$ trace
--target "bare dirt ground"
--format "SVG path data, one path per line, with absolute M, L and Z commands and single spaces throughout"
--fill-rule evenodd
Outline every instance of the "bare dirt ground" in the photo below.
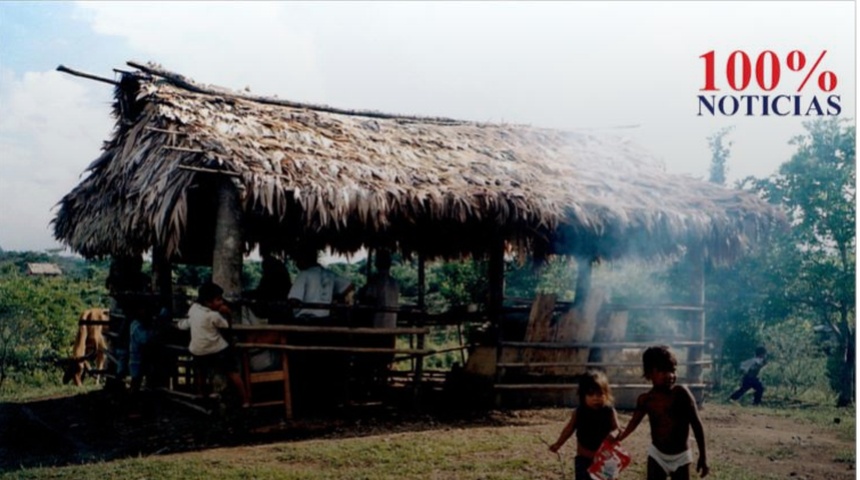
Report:
M 563 409 L 512 410 L 465 414 L 404 414 L 391 411 L 348 413 L 337 420 L 327 419 L 304 420 L 288 425 L 279 425 L 251 416 L 214 419 L 159 398 L 150 399 L 150 407 L 136 415 L 129 415 L 128 409 L 116 403 L 102 390 L 86 394 L 21 403 L 0 403 L 0 472 L 39 466 L 55 466 L 106 461 L 136 456 L 215 451 L 220 458 L 229 458 L 232 453 L 247 459 L 249 448 L 279 442 L 411 433 L 449 435 L 453 428 L 479 441 L 483 435 L 491 436 L 500 429 L 514 429 L 525 438 L 532 438 L 535 445 L 519 446 L 533 451 L 526 454 L 554 460 L 541 443 L 554 441 L 570 411 Z M 754 473 L 746 478 L 757 478 L 754 472 L 762 472 L 761 478 L 820 480 L 844 480 L 856 478 L 854 461 L 855 439 L 838 435 L 838 424 L 853 418 L 854 410 L 846 409 L 843 418 L 833 418 L 832 428 L 782 415 L 778 410 L 706 403 L 700 412 L 705 426 L 711 467 Z M 648 422 L 644 423 L 624 444 L 636 461 L 642 464 L 648 439 Z M 629 412 L 619 412 L 622 424 L 629 420 Z M 572 457 L 572 445 L 566 445 L 562 452 Z

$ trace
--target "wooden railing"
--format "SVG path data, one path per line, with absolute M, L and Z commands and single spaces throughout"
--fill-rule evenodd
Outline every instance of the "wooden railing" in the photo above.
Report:
M 623 314 L 626 326 L 628 313 L 668 312 L 671 316 L 672 326 L 678 333 L 655 331 L 644 337 L 631 335 L 624 331 L 622 336 L 616 336 L 617 341 L 571 341 L 563 342 L 503 340 L 496 345 L 496 356 L 494 389 L 498 391 L 554 390 L 575 392 L 577 375 L 592 367 L 619 374 L 614 378 L 610 374 L 610 380 L 614 389 L 627 390 L 647 389 L 651 386 L 641 381 L 641 353 L 646 348 L 657 345 L 667 345 L 679 356 L 679 382 L 684 383 L 701 399 L 701 393 L 708 384 L 702 380 L 702 369 L 712 366 L 712 361 L 703 355 L 707 347 L 702 330 L 689 328 L 685 325 L 702 325 L 704 310 L 701 306 L 675 305 L 633 305 L 625 306 L 608 304 L 601 308 L 610 315 Z M 557 303 L 553 310 L 555 315 L 570 308 L 571 304 L 562 304 L 561 309 Z M 591 352 L 598 349 L 601 353 L 596 358 Z M 639 352 L 634 361 L 631 350 Z M 564 352 L 570 353 L 562 358 L 557 357 Z

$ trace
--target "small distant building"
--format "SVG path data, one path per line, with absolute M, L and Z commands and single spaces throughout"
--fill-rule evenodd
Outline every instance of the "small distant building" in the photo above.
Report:
M 37 276 L 58 276 L 62 275 L 62 271 L 58 265 L 53 263 L 27 263 L 27 274 Z

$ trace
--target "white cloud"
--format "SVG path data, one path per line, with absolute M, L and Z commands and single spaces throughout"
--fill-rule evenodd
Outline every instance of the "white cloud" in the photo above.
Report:
M 128 59 L 142 62 L 153 61 L 161 63 L 164 68 L 177 71 L 198 81 L 238 89 L 249 86 L 254 93 L 268 95 L 283 91 L 302 98 L 320 98 L 324 96 L 311 37 L 296 29 L 288 28 L 288 4 L 276 2 L 81 2 L 77 4 L 88 14 L 94 31 L 98 34 L 125 37 L 134 54 L 142 57 Z
M 30 73 L 17 77 L 8 71 L 0 71 L 0 173 L 0 247 L 11 250 L 36 250 L 56 247 L 51 234 L 46 234 L 49 222 L 53 217 L 52 207 L 77 183 L 83 170 L 98 154 L 102 143 L 109 135 L 112 124 L 109 112 L 110 88 L 94 89 L 58 72 Z
M 729 138 L 734 143 L 729 163 L 730 178 L 770 175 L 793 151 L 786 142 L 803 131 L 800 118 L 728 117 L 696 118 L 696 96 L 703 80 L 702 54 L 713 49 L 724 57 L 736 48 L 754 52 L 771 49 L 782 54 L 798 48 L 810 55 L 828 49 L 823 68 L 839 74 L 844 117 L 855 117 L 856 90 L 853 6 L 850 2 L 335 2 L 79 2 L 76 14 L 91 27 L 96 41 L 113 42 L 110 54 L 131 60 L 160 62 L 164 67 L 202 82 L 240 90 L 248 85 L 254 93 L 342 107 L 536 125 L 553 128 L 604 128 L 638 123 L 640 128 L 616 132 L 631 136 L 664 160 L 669 171 L 706 176 L 710 157 L 706 138 L 726 126 L 737 126 Z M 7 233 L 42 228 L 51 216 L 46 211 L 78 182 L 81 171 L 97 154 L 111 127 L 109 86 L 52 73 L 0 72 L 0 247 L 25 249 L 29 244 Z M 787 86 L 800 82 L 796 72 L 785 72 Z M 8 201 L 21 206 L 10 212 Z M 91 73 L 110 77 L 109 71 Z

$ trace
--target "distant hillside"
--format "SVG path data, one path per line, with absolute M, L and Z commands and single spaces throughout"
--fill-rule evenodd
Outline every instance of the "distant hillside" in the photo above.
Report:
M 58 254 L 53 252 L 7 251 L 0 249 L 0 276 L 13 273 L 17 273 L 23 275 L 27 274 L 27 263 L 50 263 L 59 266 L 64 276 L 73 279 L 96 279 L 105 277 L 109 266 L 109 261 L 89 261 L 79 257 Z

